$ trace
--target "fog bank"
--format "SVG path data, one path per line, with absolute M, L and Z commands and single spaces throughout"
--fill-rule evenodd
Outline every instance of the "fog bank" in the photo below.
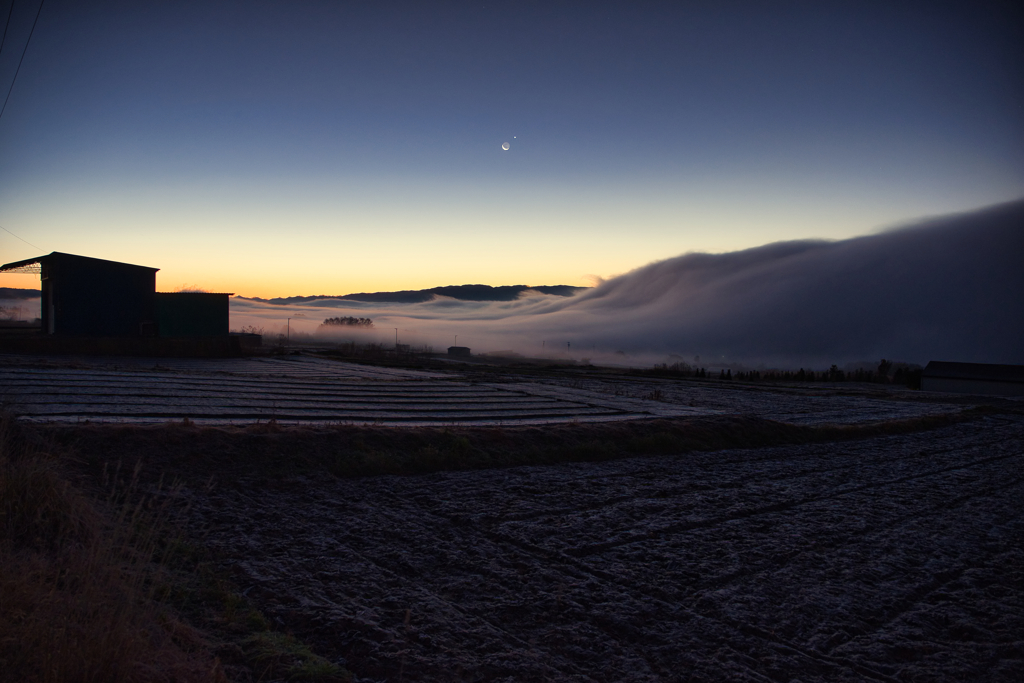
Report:
M 478 352 L 510 350 L 529 355 L 611 358 L 617 350 L 646 363 L 676 354 L 690 362 L 699 355 L 703 365 L 738 363 L 784 367 L 818 367 L 883 357 L 921 363 L 933 359 L 1024 364 L 1024 199 L 974 212 L 931 219 L 882 233 L 848 240 L 783 242 L 726 254 L 692 253 L 650 264 L 569 298 L 528 291 L 511 302 L 466 302 L 439 296 L 418 304 L 383 304 L 323 298 L 310 305 L 278 305 L 242 299 L 232 300 L 232 326 L 257 325 L 277 333 L 292 315 L 292 329 L 311 333 L 324 318 L 342 314 L 374 318 L 375 328 L 359 337 L 394 344 L 396 327 L 400 342 L 444 348 L 458 341 Z

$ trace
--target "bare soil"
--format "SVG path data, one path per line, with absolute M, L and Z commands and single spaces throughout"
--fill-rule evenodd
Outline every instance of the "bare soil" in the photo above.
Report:
M 922 432 L 837 442 L 629 458 L 606 462 L 341 479 L 328 475 L 234 477 L 211 490 L 189 489 L 195 527 L 245 593 L 272 619 L 366 681 L 906 681 L 1020 681 L 1024 663 L 1024 420 L 1019 415 L 994 415 Z
M 881 385 L 781 385 L 640 378 L 600 371 L 464 369 L 425 372 L 304 358 L 202 362 L 55 361 L 1 357 L 0 391 L 41 437 L 76 449 L 83 473 L 95 477 L 105 463 L 143 461 L 148 482 L 163 476 L 186 482 L 178 495 L 191 506 L 191 536 L 207 545 L 218 567 L 281 630 L 290 632 L 364 681 L 1020 681 L 1024 670 L 1024 413 L 1021 401 L 913 392 Z

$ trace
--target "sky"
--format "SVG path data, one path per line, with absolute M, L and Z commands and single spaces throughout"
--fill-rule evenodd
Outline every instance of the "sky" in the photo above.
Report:
M 454 284 L 587 285 L 688 252 L 726 253 L 786 240 L 851 238 L 934 216 L 1024 197 L 1024 25 L 1010 3 L 599 3 L 79 2 L 46 0 L 0 124 L 0 227 L 0 263 L 59 251 L 159 267 L 158 288 L 166 292 L 186 285 L 263 297 L 415 289 Z M 0 58 L 0 86 L 9 87 L 38 6 L 33 0 L 16 2 Z M 37 287 L 32 276 L 0 275 L 0 286 Z

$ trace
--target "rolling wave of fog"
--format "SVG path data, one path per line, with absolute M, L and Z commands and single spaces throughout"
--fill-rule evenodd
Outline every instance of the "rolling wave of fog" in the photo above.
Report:
M 381 305 L 329 299 L 310 305 L 281 306 L 241 299 L 232 300 L 232 326 L 257 325 L 271 332 L 283 331 L 286 317 L 292 316 L 292 331 L 312 332 L 325 317 L 348 315 L 374 318 L 374 331 L 341 333 L 346 338 L 394 344 L 396 327 L 400 343 L 444 348 L 457 342 L 479 352 L 510 350 L 530 356 L 565 356 L 624 362 L 616 351 L 626 352 L 630 362 L 662 362 L 672 353 L 691 363 L 698 354 L 704 367 L 737 363 L 787 368 L 818 367 L 884 358 L 921 363 L 933 359 L 1024 364 L 1024 204 L 1022 200 L 966 214 L 946 216 L 883 233 L 840 241 L 803 241 L 779 243 L 727 254 L 688 254 L 647 265 L 572 297 L 528 294 L 513 302 L 467 302 L 439 297 L 426 303 Z

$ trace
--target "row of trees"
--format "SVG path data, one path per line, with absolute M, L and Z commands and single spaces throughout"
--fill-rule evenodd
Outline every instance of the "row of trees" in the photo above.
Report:
M 321 325 L 330 327 L 335 326 L 361 327 L 365 328 L 369 328 L 373 327 L 373 321 L 369 318 L 362 318 L 348 316 L 344 317 L 326 318 Z
M 902 363 L 897 363 L 882 359 L 875 370 L 859 368 L 846 373 L 834 364 L 827 371 L 817 372 L 801 368 L 797 371 L 780 371 L 776 370 L 736 372 L 735 379 L 745 381 L 767 380 L 772 381 L 794 381 L 841 382 L 850 381 L 867 383 L 919 385 L 922 368 Z M 719 379 L 732 379 L 731 371 L 721 371 Z
M 684 362 L 677 362 L 670 364 L 654 364 L 653 370 L 650 374 L 662 374 L 701 378 L 706 378 L 707 374 L 706 369 L 692 366 Z
M 915 386 L 919 386 L 921 373 L 921 369 L 904 363 L 894 363 L 883 358 L 875 370 L 859 368 L 850 372 L 845 372 L 833 364 L 828 370 L 817 372 L 813 370 L 801 368 L 797 371 L 763 370 L 738 371 L 734 374 L 732 369 L 722 369 L 716 377 L 723 381 L 773 381 L 796 382 L 843 382 L 848 381 Z M 699 378 L 716 378 L 714 374 L 709 375 L 706 369 L 692 366 L 683 361 L 671 364 L 655 364 L 652 370 L 643 373 L 661 376 L 677 376 Z

